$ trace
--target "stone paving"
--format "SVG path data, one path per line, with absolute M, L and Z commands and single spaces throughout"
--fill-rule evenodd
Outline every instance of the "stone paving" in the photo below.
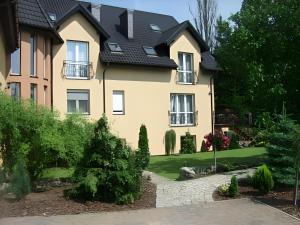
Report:
M 245 177 L 249 174 L 253 173 L 254 169 L 235 171 L 223 174 L 218 174 L 196 179 L 185 181 L 173 181 L 150 172 L 146 171 L 143 174 L 151 176 L 151 181 L 157 185 L 156 198 L 156 207 L 166 207 L 187 205 L 191 204 L 195 204 L 203 202 L 212 202 L 213 200 L 212 196 L 217 187 L 221 185 L 226 183 L 230 183 L 231 177 L 236 174 L 238 178 Z
M 203 203 L 181 207 L 164 208 L 130 211 L 116 212 L 93 214 L 87 214 L 45 217 L 28 217 L 8 218 L 0 219 L 0 225 L 101 225 L 184 225 L 254 225 L 299 225 L 300 221 L 278 210 L 257 202 L 246 199 L 239 199 L 226 201 Z

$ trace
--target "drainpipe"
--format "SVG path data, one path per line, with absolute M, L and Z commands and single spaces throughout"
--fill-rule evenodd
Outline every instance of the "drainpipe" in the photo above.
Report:
M 214 133 L 215 135 L 214 128 L 214 100 L 213 96 L 214 98 L 213 88 L 214 76 L 217 75 L 213 73 L 210 78 L 210 89 L 211 105 L 211 131 L 213 138 L 213 142 L 212 144 L 214 156 L 214 169 L 216 174 L 217 168 L 217 163 L 216 154 L 216 150 L 214 138 Z
M 106 73 L 107 69 L 108 69 L 109 63 L 107 63 L 106 66 L 103 71 L 103 113 L 106 114 L 106 96 L 105 92 L 106 93 L 105 85 L 106 75 L 105 77 Z

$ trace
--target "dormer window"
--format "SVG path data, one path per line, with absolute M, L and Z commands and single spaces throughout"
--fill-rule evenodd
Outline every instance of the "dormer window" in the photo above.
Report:
M 111 52 L 116 52 L 117 53 L 122 52 L 122 50 L 118 43 L 108 43 L 109 48 Z
M 160 32 L 161 30 L 159 26 L 155 24 L 150 24 L 150 26 L 153 31 Z
M 52 13 L 48 13 L 48 15 L 51 21 L 56 21 L 56 14 Z
M 143 46 L 143 48 L 145 52 L 148 56 L 157 56 L 157 53 L 153 47 L 145 46 Z

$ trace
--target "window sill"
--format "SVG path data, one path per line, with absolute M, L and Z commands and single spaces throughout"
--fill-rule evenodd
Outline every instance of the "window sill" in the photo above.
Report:
M 90 78 L 86 77 L 67 77 L 66 75 L 66 79 L 75 80 L 90 80 Z
M 89 116 L 92 114 L 88 113 L 78 113 L 74 112 L 74 113 L 69 112 L 65 114 L 68 115 L 78 115 Z
M 172 124 L 168 126 L 172 127 L 195 127 L 198 125 L 194 124 Z
M 117 115 L 121 116 L 126 114 L 122 112 L 123 113 L 113 112 L 112 115 L 116 115 L 119 116 Z
M 10 76 L 21 76 L 21 74 L 11 73 L 10 72 Z
M 48 78 L 44 78 L 46 77 L 42 78 L 46 81 L 48 81 Z
M 196 85 L 198 83 L 188 83 L 180 82 L 176 82 L 177 84 L 182 85 Z
M 30 75 L 30 78 L 38 78 L 38 76 L 34 75 Z

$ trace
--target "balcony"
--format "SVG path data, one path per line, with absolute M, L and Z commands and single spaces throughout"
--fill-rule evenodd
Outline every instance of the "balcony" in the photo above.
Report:
M 170 112 L 169 110 L 169 125 L 173 127 L 180 126 L 196 126 L 198 123 L 198 111 L 192 112 Z
M 176 83 L 178 84 L 182 84 L 193 85 L 197 84 L 198 80 L 198 77 L 196 71 L 182 71 L 178 70 L 176 76 Z
M 93 69 L 92 64 L 91 62 L 83 61 L 73 61 L 65 60 L 63 64 L 63 74 L 66 78 L 71 79 L 91 79 L 93 76 Z

